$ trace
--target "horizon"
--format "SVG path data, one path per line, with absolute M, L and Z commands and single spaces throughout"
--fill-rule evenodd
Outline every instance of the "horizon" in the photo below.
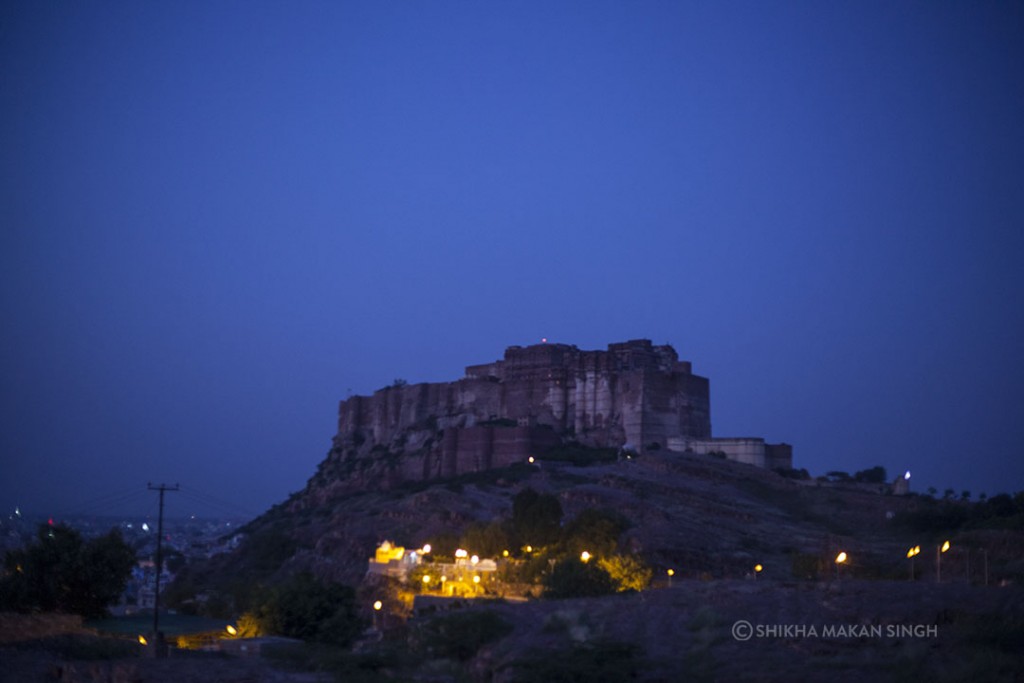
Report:
M 890 478 L 910 469 L 913 488 L 1008 494 L 1024 489 L 1024 362 L 1019 351 L 1024 295 L 1024 128 L 1024 6 L 855 3 L 568 3 L 501 6 L 440 3 L 226 4 L 5 4 L 0 10 L 0 174 L 0 317 L 4 322 L 0 371 L 5 428 L 0 436 L 0 507 L 44 511 L 85 502 L 155 507 L 146 482 L 179 483 L 224 504 L 260 513 L 303 488 L 331 447 L 339 401 L 393 382 L 453 381 L 470 365 L 494 361 L 507 346 L 548 340 L 590 349 L 637 337 L 670 344 L 710 383 L 712 434 L 753 434 L 794 445 L 794 466 L 817 474 L 884 466 Z M 168 495 L 167 515 L 186 502 Z

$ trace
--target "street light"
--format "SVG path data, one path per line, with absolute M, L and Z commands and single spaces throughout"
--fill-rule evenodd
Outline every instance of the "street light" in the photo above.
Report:
M 846 551 L 840 551 L 835 559 L 836 571 L 836 578 L 838 579 L 840 575 L 840 565 L 846 563 L 848 558 Z
M 941 580 L 941 554 L 946 552 L 950 549 L 951 545 L 949 540 L 946 540 L 941 546 L 937 546 L 936 551 L 936 581 L 938 584 Z
M 231 636 L 233 636 L 237 635 L 237 630 L 234 626 L 230 624 L 226 626 L 226 632 Z
M 906 555 L 910 562 L 910 581 L 913 581 L 913 558 L 921 554 L 921 546 L 915 546 L 906 551 Z
M 587 551 L 583 551 L 580 556 L 580 558 L 583 563 L 587 563 L 591 558 L 591 554 Z
M 763 566 L 760 564 L 756 564 L 754 567 L 754 577 L 756 581 L 758 575 L 763 571 Z
M 378 614 L 382 608 L 383 604 L 381 600 L 376 600 L 373 604 L 373 627 L 376 631 L 379 627 L 378 622 Z

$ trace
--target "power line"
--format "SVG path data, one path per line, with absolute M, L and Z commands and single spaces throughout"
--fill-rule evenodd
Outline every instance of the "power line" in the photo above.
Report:
M 114 508 L 123 507 L 132 502 L 141 501 L 146 495 L 146 491 L 133 487 L 132 489 L 116 491 L 85 500 L 65 509 L 64 516 L 96 516 L 100 512 L 112 511 Z
M 182 495 L 195 502 L 215 508 L 223 512 L 228 512 L 233 515 L 244 516 L 242 517 L 252 518 L 258 516 L 253 511 L 240 505 L 217 497 L 211 494 L 203 492 L 191 487 L 181 489 Z

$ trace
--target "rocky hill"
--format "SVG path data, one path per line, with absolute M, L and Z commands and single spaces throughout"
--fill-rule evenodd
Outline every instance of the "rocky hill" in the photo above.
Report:
M 568 521 L 586 508 L 613 509 L 625 516 L 631 525 L 620 542 L 658 569 L 674 568 L 680 577 L 739 578 L 749 575 L 755 563 L 763 566 L 763 578 L 791 579 L 800 562 L 824 561 L 844 549 L 852 559 L 844 570 L 856 576 L 901 578 L 906 574 L 905 548 L 932 540 L 899 522 L 932 503 L 926 497 L 888 495 L 881 486 L 836 486 L 819 481 L 790 479 L 769 471 L 707 455 L 654 452 L 643 456 L 584 466 L 542 461 L 425 482 L 410 482 L 385 490 L 339 491 L 311 487 L 248 524 L 241 550 L 202 570 L 214 576 L 216 564 L 235 567 L 234 574 L 249 565 L 266 574 L 267 566 L 280 575 L 305 569 L 354 586 L 365 576 L 367 561 L 379 543 L 388 538 L 412 548 L 445 534 L 457 535 L 473 522 L 488 522 L 510 517 L 513 496 L 527 487 L 558 497 Z M 929 571 L 923 562 L 918 572 Z
M 301 492 L 249 525 L 240 550 L 195 569 L 188 580 L 230 593 L 242 577 L 263 581 L 304 570 L 357 587 L 366 580 L 367 559 L 384 538 L 415 547 L 446 534 L 457 535 L 471 524 L 510 517 L 514 495 L 528 487 L 557 497 L 569 521 L 585 509 L 615 509 L 632 525 L 620 537 L 620 546 L 642 558 L 655 570 L 651 591 L 598 598 L 467 605 L 468 628 L 491 612 L 507 625 L 508 635 L 474 653 L 469 661 L 450 661 L 423 642 L 433 622 L 416 619 L 371 649 L 397 680 L 451 681 L 586 680 L 864 680 L 905 680 L 908 676 L 952 680 L 1015 680 L 1024 646 L 1024 592 L 1013 583 L 1024 577 L 1024 538 L 1018 520 L 1005 529 L 960 530 L 948 535 L 956 551 L 944 555 L 941 584 L 935 583 L 934 547 L 947 535 L 942 523 L 954 505 L 915 495 L 891 495 L 885 487 L 790 479 L 773 472 L 708 455 L 657 453 L 582 466 L 543 461 L 426 482 L 410 482 L 385 490 Z M 882 629 L 882 636 L 771 633 L 748 642 L 734 638 L 731 629 L 741 619 L 756 625 L 864 626 Z M 928 549 L 915 565 L 915 581 L 909 582 L 906 549 L 914 544 Z M 939 629 L 892 638 L 886 629 L 903 626 Z M 367 609 L 381 587 L 368 583 L 362 593 Z M 840 549 L 848 554 L 848 562 L 837 569 L 832 560 Z M 988 585 L 982 586 L 982 557 Z
M 410 385 L 400 382 L 371 396 L 343 400 L 333 448 L 305 488 L 243 528 L 238 549 L 187 569 L 169 590 L 169 604 L 197 606 L 224 618 L 249 609 L 260 587 L 302 572 L 356 587 L 368 619 L 373 601 L 389 589 L 367 576 L 368 560 L 385 539 L 409 548 L 465 537 L 472 528 L 508 526 L 517 500 L 529 490 L 560 507 L 563 531 L 586 512 L 606 511 L 622 522 L 614 552 L 652 570 L 651 590 L 613 597 L 469 607 L 470 612 L 493 610 L 480 624 L 501 621 L 502 640 L 436 678 L 420 668 L 439 651 L 423 644 L 430 631 L 409 630 L 404 607 L 394 658 L 402 660 L 405 648 L 427 647 L 397 675 L 399 680 L 577 680 L 580 670 L 631 670 L 639 680 L 679 680 L 675 673 L 706 680 L 773 680 L 752 666 L 756 653 L 788 678 L 858 680 L 858 662 L 882 679 L 941 672 L 946 665 L 929 659 L 929 641 L 898 639 L 900 661 L 888 661 L 892 640 L 775 638 L 746 645 L 730 636 L 726 626 L 740 619 L 768 623 L 836 621 L 870 626 L 955 624 L 952 648 L 968 655 L 967 671 L 995 677 L 1014 671 L 1019 659 L 1004 654 L 1024 642 L 1024 597 L 1013 585 L 1024 580 L 1024 495 L 983 504 L 936 500 L 879 482 L 832 481 L 774 465 L 768 445 L 748 438 L 730 454 L 711 438 L 707 380 L 693 374 L 672 349 L 641 340 L 590 353 L 560 344 L 508 349 L 503 361 L 467 368 L 466 378 L 451 383 Z M 584 667 L 573 674 L 530 666 L 531 652 L 561 650 L 555 659 Z M 977 651 L 976 627 L 989 618 L 1010 635 Z M 809 677 L 793 654 L 840 668 L 827 676 Z M 571 557 L 540 556 L 540 572 L 554 574 L 555 563 Z M 940 585 L 935 549 L 949 539 L 954 550 L 942 556 Z M 927 551 L 912 561 L 906 551 L 916 545 Z M 833 560 L 842 551 L 847 559 L 841 566 Z

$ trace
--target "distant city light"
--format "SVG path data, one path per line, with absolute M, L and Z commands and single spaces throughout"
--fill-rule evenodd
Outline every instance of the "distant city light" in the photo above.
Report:
M 532 553 L 533 551 L 533 549 L 532 545 L 529 545 L 525 546 L 525 551 L 528 553 Z
M 759 573 L 763 570 L 763 566 L 760 564 L 756 564 L 754 567 L 754 572 Z
M 840 564 L 845 563 L 848 557 L 846 551 L 842 551 L 835 557 L 835 563 Z
M 949 550 L 951 546 L 950 545 L 950 541 L 946 540 L 941 547 L 941 552 L 945 552 Z
M 431 552 L 432 548 L 430 544 L 428 543 L 423 546 L 421 550 L 422 555 L 423 554 L 428 554 Z
M 908 481 L 911 477 L 911 472 L 908 470 L 907 470 L 904 475 L 904 479 Z
M 541 342 L 546 344 L 548 340 L 546 337 L 543 337 L 541 340 Z
M 229 635 L 233 636 L 237 635 L 237 630 L 234 626 L 229 624 L 230 625 L 227 625 L 225 630 Z
M 429 584 L 432 578 L 428 575 L 424 575 L 422 580 L 424 584 Z
M 592 556 L 591 555 L 588 551 L 583 551 L 580 556 L 581 561 L 585 563 L 586 563 L 590 560 Z
M 465 558 L 468 556 L 468 552 L 464 549 L 459 548 L 461 549 L 456 549 L 455 553 L 455 557 L 458 558 Z
M 480 576 L 476 575 L 474 575 L 473 578 L 473 582 L 476 584 L 480 583 Z
M 667 575 L 670 577 L 674 576 L 675 572 L 675 570 L 671 568 L 670 567 L 667 571 Z
M 143 529 L 141 530 L 148 532 L 150 529 L 148 525 L 148 523 L 143 523 L 141 528 Z
M 138 637 L 138 642 L 143 645 L 148 645 L 148 643 L 146 639 L 141 633 Z
M 528 462 L 531 464 L 532 464 L 536 461 L 535 460 L 534 456 L 529 456 L 528 458 Z
M 474 555 L 470 558 L 471 564 L 475 565 L 479 563 L 480 559 L 478 555 Z
M 382 601 L 378 600 L 373 603 L 373 608 L 376 612 L 381 610 L 383 605 Z
M 507 549 L 502 551 L 502 556 L 504 557 L 508 557 L 510 553 L 509 552 Z

